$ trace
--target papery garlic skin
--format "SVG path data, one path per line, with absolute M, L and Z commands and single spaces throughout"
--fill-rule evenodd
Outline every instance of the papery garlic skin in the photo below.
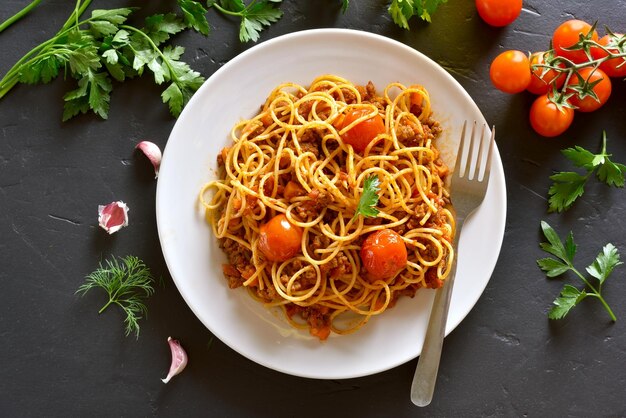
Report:
M 175 340 L 168 336 L 168 343 L 170 347 L 171 353 L 171 359 L 172 357 L 170 368 L 167 377 L 164 379 L 160 379 L 167 384 L 171 379 L 171 378 L 183 371 L 187 364 L 188 360 L 187 354 L 180 344 L 178 340 Z
M 99 216 L 98 218 L 99 226 L 103 228 L 108 234 L 112 234 L 118 231 L 122 228 L 128 225 L 128 214 L 129 208 L 123 201 L 116 201 L 103 206 L 103 205 L 98 206 L 98 212 Z
M 155 179 L 158 177 L 162 155 L 160 148 L 155 144 L 149 141 L 142 141 L 137 144 L 135 148 L 141 150 L 151 162 L 154 168 L 155 172 Z

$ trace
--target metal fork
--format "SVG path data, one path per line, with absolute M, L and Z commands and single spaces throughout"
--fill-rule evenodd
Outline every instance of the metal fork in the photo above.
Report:
M 465 219 L 475 211 L 483 201 L 488 186 L 493 145 L 495 141 L 495 126 L 492 130 L 490 138 L 485 146 L 487 130 L 486 124 L 482 128 L 482 133 L 478 139 L 476 122 L 472 125 L 468 148 L 465 141 L 467 120 L 463 125 L 456 162 L 450 185 L 450 194 L 453 208 L 456 213 L 456 229 L 453 242 L 453 247 L 457 252 L 452 263 L 451 270 L 442 288 L 437 291 L 431 313 L 423 347 L 414 376 L 411 389 L 411 401 L 418 406 L 428 406 L 432 399 L 438 371 L 450 302 L 456 271 L 459 239 Z

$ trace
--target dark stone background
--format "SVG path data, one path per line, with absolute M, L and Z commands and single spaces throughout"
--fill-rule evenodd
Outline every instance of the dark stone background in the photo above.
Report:
M 45 86 L 18 86 L 0 102 L 0 395 L 0 414 L 4 416 L 395 416 L 626 416 L 626 266 L 618 267 L 603 289 L 619 320 L 613 325 L 597 300 L 586 300 L 561 322 L 548 321 L 546 313 L 564 280 L 548 281 L 534 263 L 541 253 L 539 220 L 548 220 L 561 235 L 572 229 L 579 244 L 578 266 L 587 266 L 607 241 L 626 251 L 625 225 L 626 191 L 591 181 L 579 202 L 567 214 L 548 214 L 545 205 L 550 173 L 571 168 L 558 150 L 576 144 L 599 151 L 602 130 L 606 131 L 615 161 L 626 162 L 626 82 L 617 80 L 608 106 L 593 114 L 578 115 L 571 129 L 559 139 L 544 139 L 534 134 L 526 121 L 532 98 L 529 94 L 506 95 L 492 88 L 488 75 L 489 62 L 503 49 L 544 50 L 556 25 L 572 17 L 607 25 L 617 31 L 626 31 L 626 1 L 524 0 L 524 10 L 516 22 L 503 29 L 490 28 L 479 19 L 472 1 L 451 0 L 437 11 L 431 25 L 412 20 L 410 32 L 397 28 L 386 13 L 386 0 L 353 0 L 345 16 L 340 13 L 338 0 L 285 0 L 282 20 L 263 33 L 261 41 L 302 29 L 329 27 L 361 29 L 388 36 L 420 50 L 447 69 L 468 91 L 491 123 L 496 125 L 508 188 L 508 216 L 504 243 L 493 277 L 479 302 L 458 328 L 446 339 L 435 398 L 429 408 L 419 409 L 409 401 L 409 389 L 416 361 L 370 377 L 328 381 L 299 378 L 275 372 L 251 362 L 212 337 L 187 307 L 169 276 L 158 243 L 154 209 L 155 183 L 149 162 L 132 150 L 136 142 L 146 138 L 164 147 L 174 122 L 158 98 L 161 90 L 146 78 L 115 85 L 108 122 L 88 114 L 62 124 L 62 96 L 72 85 L 61 78 Z M 112 255 L 139 255 L 165 283 L 148 302 L 149 318 L 141 322 L 141 338 L 124 338 L 121 314 L 112 308 L 98 317 L 104 295 L 94 292 L 81 299 L 73 293 L 102 258 Z M 0 74 L 4 74 L 24 53 L 53 34 L 69 15 L 73 1 L 52 0 L 43 2 L 32 14 L 0 35 Z M 174 40 L 188 49 L 183 58 L 206 77 L 252 44 L 239 44 L 235 22 L 209 11 L 212 33 L 208 39 L 190 31 Z M 120 233 L 109 237 L 97 225 L 97 205 L 120 199 L 130 204 L 131 225 Z M 181 339 L 191 359 L 186 371 L 166 386 L 159 382 L 169 368 L 168 334 Z M 127 5 L 143 6 L 142 14 L 172 9 L 173 1 L 95 0 L 93 6 L 100 8 Z M 0 21 L 26 5 L 26 0 L 0 1 Z

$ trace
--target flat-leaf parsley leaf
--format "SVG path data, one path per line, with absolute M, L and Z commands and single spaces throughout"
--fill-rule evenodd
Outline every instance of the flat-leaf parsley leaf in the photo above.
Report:
M 206 3 L 208 7 L 214 7 L 222 13 L 227 15 L 236 16 L 241 18 L 239 35 L 240 42 L 254 41 L 255 42 L 259 39 L 260 33 L 264 28 L 279 20 L 283 13 L 276 6 L 282 2 L 282 0 L 253 0 L 246 6 L 242 0 L 210 0 Z
M 373 175 L 364 179 L 363 190 L 354 216 L 355 218 L 360 214 L 366 217 L 376 217 L 380 211 L 375 206 L 377 205 L 379 198 L 378 194 L 380 191 L 380 181 L 378 177 Z

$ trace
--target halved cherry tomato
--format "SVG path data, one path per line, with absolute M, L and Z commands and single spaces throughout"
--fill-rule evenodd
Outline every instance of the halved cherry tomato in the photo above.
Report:
M 530 110 L 530 123 L 534 130 L 539 134 L 545 137 L 552 137 L 560 135 L 567 130 L 573 121 L 575 111 L 571 108 L 565 107 L 560 108 L 555 104 L 549 100 L 548 95 L 543 94 L 536 99 Z
M 295 256 L 301 250 L 302 232 L 301 228 L 290 223 L 285 214 L 280 214 L 275 216 L 268 222 L 262 225 L 260 228 L 258 247 L 269 261 L 285 261 Z
M 528 86 L 531 81 L 531 73 L 529 60 L 525 53 L 515 50 L 509 50 L 498 55 L 491 64 L 490 69 L 490 77 L 493 84 L 498 89 L 507 93 L 518 93 L 524 91 Z
M 513 22 L 519 15 L 522 9 L 522 0 L 475 0 L 477 10 L 481 18 L 487 23 L 492 26 L 499 27 L 505 26 Z
M 532 73 L 530 84 L 528 85 L 527 90 L 532 93 L 538 95 L 546 94 L 551 87 L 552 82 L 558 90 L 564 84 L 565 78 L 564 73 L 559 73 L 551 68 L 544 73 L 545 68 L 537 67 Z M 530 60 L 531 66 L 544 64 L 544 52 L 536 52 L 531 55 Z
M 391 229 L 383 229 L 372 233 L 365 240 L 362 245 L 361 252 L 361 257 L 363 266 L 369 274 L 369 278 L 373 281 L 392 277 L 407 265 L 407 249 L 400 235 Z
M 611 95 L 612 85 L 608 76 L 600 69 L 595 69 L 587 67 L 580 70 L 579 74 L 582 79 L 587 81 L 590 84 L 597 82 L 592 88 L 593 92 L 597 95 L 598 100 L 597 100 L 591 96 L 587 96 L 580 98 L 575 94 L 569 99 L 570 103 L 576 107 L 580 112 L 591 112 L 596 110 L 605 104 Z M 580 81 L 578 77 L 574 75 L 570 80 L 568 85 L 580 83 Z
M 353 147 L 356 152 L 362 152 L 376 136 L 385 132 L 385 126 L 382 118 L 378 113 L 376 115 L 357 124 L 347 131 L 343 133 L 342 140 Z M 343 120 L 342 129 L 348 126 L 355 121 L 371 112 L 371 110 L 362 108 L 360 109 L 355 109 L 347 113 Z
M 576 63 L 581 63 L 589 60 L 584 51 L 580 50 L 572 51 L 568 51 L 563 48 L 573 47 L 572 46 L 579 42 L 579 35 L 588 35 L 592 28 L 591 25 L 583 21 L 573 19 L 575 20 L 569 20 L 561 24 L 554 32 L 552 40 L 553 45 L 556 55 L 567 58 Z M 591 37 L 592 40 L 597 41 L 598 39 L 598 33 L 594 30 Z
M 604 71 L 609 77 L 613 77 L 622 78 L 626 77 L 626 56 L 621 58 L 615 58 L 609 59 L 600 64 L 600 69 Z M 603 46 L 613 53 L 619 52 L 614 48 L 610 48 L 612 38 L 610 35 L 606 35 L 599 39 L 598 43 Z M 599 59 L 607 57 L 608 55 L 607 51 L 597 47 L 591 48 L 591 53 L 594 59 Z M 619 34 L 614 34 L 618 37 L 622 37 L 625 35 Z

